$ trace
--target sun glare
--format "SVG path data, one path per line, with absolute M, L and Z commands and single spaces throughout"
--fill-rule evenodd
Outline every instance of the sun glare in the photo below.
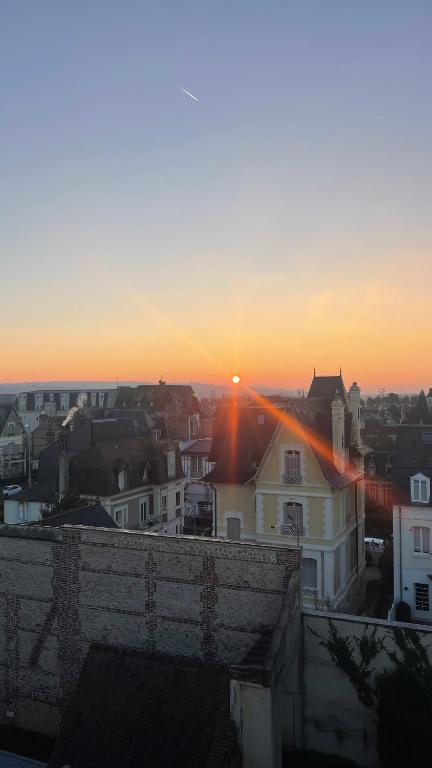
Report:
M 234 384 L 238 384 L 240 381 L 240 376 L 236 375 L 233 375 L 232 377 L 232 381 Z

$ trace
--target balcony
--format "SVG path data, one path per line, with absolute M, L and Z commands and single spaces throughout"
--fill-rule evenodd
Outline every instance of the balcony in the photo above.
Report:
M 292 523 L 285 523 L 280 528 L 280 534 L 286 536 L 296 537 L 300 537 L 304 535 L 304 530 L 303 526 L 297 526 Z
M 297 484 L 297 485 L 302 483 L 302 478 L 300 474 L 284 474 L 283 477 L 283 482 L 287 484 Z

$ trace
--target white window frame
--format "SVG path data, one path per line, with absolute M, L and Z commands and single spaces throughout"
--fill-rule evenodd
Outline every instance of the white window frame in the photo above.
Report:
M 413 584 L 414 590 L 414 601 L 415 609 L 416 613 L 428 613 L 430 610 L 430 593 L 429 584 L 417 582 Z M 426 607 L 420 607 L 418 601 L 424 605 Z M 417 588 L 426 588 L 422 590 L 423 594 L 420 594 L 420 589 Z
M 310 557 L 303 557 L 302 560 L 302 585 L 305 590 L 312 592 L 316 592 L 318 589 L 318 563 L 316 558 Z M 306 579 L 309 574 L 308 569 L 314 572 L 315 580 L 315 584 L 305 584 L 305 574 L 307 574 Z M 310 567 L 313 562 L 314 565 L 311 569 Z
M 426 526 L 413 526 L 412 533 L 413 531 L 413 550 L 416 555 L 420 554 L 429 555 L 431 550 L 430 533 L 430 528 Z
M 300 450 L 294 448 L 285 449 L 283 459 L 284 463 L 283 470 L 283 479 L 285 483 L 292 484 L 302 484 L 302 459 Z M 289 469 L 289 460 L 293 461 L 294 457 L 296 466 Z
M 430 478 L 421 473 L 418 473 L 410 477 L 411 501 L 414 503 L 428 504 L 430 497 Z
M 148 495 L 143 497 L 139 501 L 139 507 L 140 523 L 144 523 L 148 521 L 148 519 L 152 516 L 150 512 L 151 508 L 151 497 Z M 146 510 L 143 509 L 143 505 L 146 505 Z
M 113 511 L 113 518 L 118 526 L 123 528 L 127 526 L 128 518 L 128 507 L 129 506 L 125 505 L 120 507 L 115 507 Z M 117 513 L 121 513 L 122 518 L 120 523 L 117 519 Z

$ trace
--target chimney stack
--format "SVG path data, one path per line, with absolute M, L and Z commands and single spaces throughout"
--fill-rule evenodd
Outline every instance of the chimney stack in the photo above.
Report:
M 355 383 L 354 381 L 349 391 L 349 408 L 352 415 L 353 423 L 353 438 L 356 445 L 359 445 L 361 441 L 361 391 L 356 381 Z
M 331 406 L 332 412 L 332 427 L 333 449 L 333 459 L 338 472 L 343 473 L 346 467 L 345 425 L 345 405 L 337 390 Z

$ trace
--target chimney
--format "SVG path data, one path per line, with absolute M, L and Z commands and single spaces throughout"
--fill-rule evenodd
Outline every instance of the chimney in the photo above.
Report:
M 67 453 L 67 438 L 69 430 L 64 427 L 63 426 L 59 436 L 60 446 L 58 474 L 59 492 L 60 499 L 67 494 L 69 487 L 69 468 L 70 454 Z
M 334 399 L 331 405 L 332 413 L 332 427 L 333 449 L 333 458 L 337 471 L 341 473 L 345 472 L 346 462 L 345 429 L 345 405 L 337 390 Z
M 360 433 L 361 427 L 361 391 L 356 381 L 353 383 L 349 391 L 349 409 L 352 415 L 353 425 L 353 439 L 356 445 L 359 445 L 361 441 L 361 437 Z
M 168 480 L 172 480 L 176 478 L 176 452 L 175 445 L 170 444 L 164 452 L 166 458 L 167 466 L 167 470 Z

